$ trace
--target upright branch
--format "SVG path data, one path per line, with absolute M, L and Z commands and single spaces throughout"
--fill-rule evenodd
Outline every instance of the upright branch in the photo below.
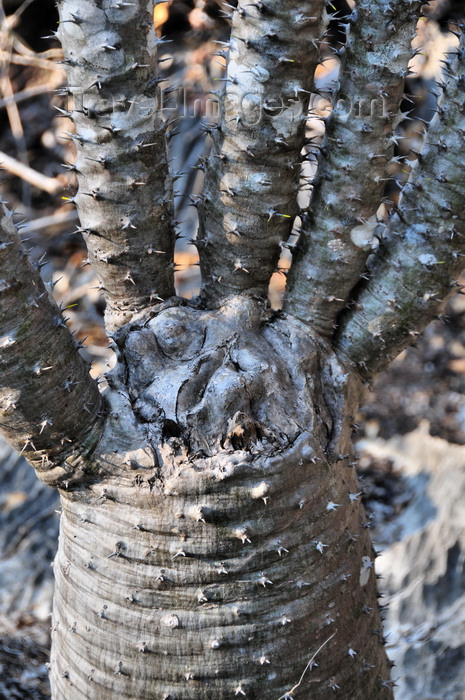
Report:
M 356 297 L 356 307 L 343 317 L 337 340 L 337 349 L 356 364 L 363 375 L 369 379 L 384 368 L 432 320 L 441 312 L 447 300 L 457 289 L 456 277 L 464 267 L 465 243 L 465 224 L 463 216 L 463 195 L 465 184 L 463 165 L 463 153 L 465 145 L 465 102 L 464 93 L 465 41 L 462 33 L 459 50 L 445 62 L 444 100 L 430 127 L 419 161 L 396 214 L 391 221 L 385 238 L 370 267 L 370 278 Z
M 388 4 L 383 0 L 360 0 L 357 4 L 357 14 L 347 39 L 339 83 L 340 87 L 335 96 L 338 102 L 328 119 L 325 142 L 309 210 L 303 213 L 300 243 L 289 275 L 285 309 L 302 320 L 309 322 L 323 335 L 332 337 L 336 318 L 346 303 L 351 290 L 357 281 L 374 246 L 377 223 L 376 214 L 381 202 L 386 183 L 387 163 L 393 157 L 395 139 L 394 132 L 399 121 L 400 105 L 404 95 L 404 79 L 408 72 L 408 62 L 412 55 L 411 45 L 422 2 L 418 0 L 397 0 Z
M 85 455 L 92 450 L 100 434 L 103 402 L 96 383 L 88 373 L 88 369 L 68 328 L 55 302 L 51 299 L 39 273 L 31 263 L 21 244 L 10 214 L 1 203 L 0 248 L 0 429 L 11 445 L 24 453 L 43 481 L 51 485 L 63 487 L 84 476 Z
M 165 132 L 157 97 L 157 69 L 156 40 L 150 3 L 139 0 L 124 2 L 120 0 L 59 0 L 60 22 L 58 33 L 65 55 L 65 62 L 74 108 L 71 115 L 77 131 L 69 136 L 75 141 L 77 152 L 76 169 L 80 190 L 75 198 L 89 255 L 100 281 L 107 302 L 106 321 L 109 330 L 122 325 L 135 313 L 154 301 L 174 295 L 172 208 L 171 186 L 168 173 Z
M 325 21 L 324 0 L 271 0 L 255 3 L 239 0 L 237 9 L 232 13 L 232 26 L 225 92 L 223 98 L 224 111 L 219 126 L 211 128 L 213 147 L 206 169 L 206 190 L 199 203 L 200 228 L 198 240 L 204 292 L 211 304 L 229 295 L 241 293 L 266 297 L 270 278 L 276 267 L 281 250 L 280 243 L 288 239 L 297 210 L 296 196 L 300 170 L 300 152 L 303 146 L 305 119 L 309 95 L 318 58 L 318 43 Z

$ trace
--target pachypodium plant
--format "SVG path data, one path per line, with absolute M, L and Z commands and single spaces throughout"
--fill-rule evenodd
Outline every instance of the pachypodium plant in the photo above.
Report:
M 118 359 L 101 394 L 57 308 L 22 248 L 11 215 L 2 210 L 0 307 L 1 429 L 11 444 L 23 451 L 41 480 L 61 491 L 62 510 L 59 548 L 54 564 L 56 583 L 52 624 L 51 684 L 54 700 L 225 700 L 240 697 L 258 700 L 392 698 L 393 692 L 378 603 L 373 549 L 355 472 L 351 435 L 354 416 L 370 382 L 441 309 L 458 286 L 465 230 L 462 211 L 465 120 L 464 45 L 459 23 L 451 26 L 458 38 L 437 84 L 438 107 L 410 182 L 385 221 L 377 220 L 394 145 L 413 39 L 422 4 L 419 0 L 359 0 L 351 17 L 336 93 L 355 106 L 373 102 L 382 109 L 334 109 L 328 117 L 310 204 L 302 210 L 298 205 L 308 105 L 329 16 L 323 0 L 245 0 L 223 5 L 232 26 L 229 43 L 220 45 L 227 59 L 219 122 L 207 126 L 213 145 L 199 166 L 205 168 L 205 190 L 195 202 L 199 212 L 198 248 L 203 281 L 199 297 L 189 301 L 175 296 L 173 251 L 176 233 L 166 142 L 167 123 L 160 109 L 160 81 L 151 2 L 116 0 L 59 0 L 59 31 L 69 78 L 79 190 L 75 199 L 89 253 L 106 300 L 106 326 Z M 267 303 L 268 285 L 298 215 L 299 235 L 282 311 L 272 311 Z

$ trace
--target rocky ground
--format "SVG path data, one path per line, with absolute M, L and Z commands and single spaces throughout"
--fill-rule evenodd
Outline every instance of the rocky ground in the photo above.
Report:
M 53 592 L 53 579 L 50 565 L 55 553 L 58 534 L 58 517 L 59 501 L 56 493 L 51 489 L 40 484 L 30 466 L 0 439 L 0 700 L 45 700 L 50 697 L 46 664 L 49 656 L 49 641 L 51 601 Z
M 426 420 L 413 432 L 386 440 L 369 440 L 361 446 L 372 459 L 389 464 L 402 484 L 394 501 L 404 500 L 405 506 L 388 523 L 378 522 L 372 532 L 382 552 L 377 561 L 377 573 L 381 576 L 380 587 L 384 594 L 382 603 L 388 605 L 386 613 L 386 630 L 389 654 L 396 664 L 392 676 L 397 682 L 396 697 L 400 700 L 465 700 L 465 656 L 465 447 L 452 444 L 441 438 L 430 436 Z

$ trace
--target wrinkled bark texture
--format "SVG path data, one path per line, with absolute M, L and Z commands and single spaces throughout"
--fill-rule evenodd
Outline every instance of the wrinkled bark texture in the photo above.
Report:
M 77 155 L 75 167 L 80 189 L 75 198 L 90 259 L 99 278 L 106 301 L 106 324 L 109 331 L 124 324 L 131 316 L 155 301 L 174 295 L 172 207 L 165 138 L 165 131 L 157 95 L 157 66 L 156 41 L 151 10 L 153 3 L 142 0 L 131 2 L 107 0 L 99 3 L 88 0 L 61 0 L 58 4 L 60 19 L 58 36 L 65 50 L 65 62 L 74 108 L 70 115 L 75 124 L 75 134 L 70 135 L 76 145 Z
M 335 107 L 327 119 L 325 141 L 317 175 L 313 183 L 313 196 L 308 210 L 303 212 L 300 241 L 289 276 L 285 308 L 294 315 L 311 323 L 316 331 L 328 337 L 333 335 L 337 317 L 346 304 L 352 290 L 364 268 L 369 255 L 376 247 L 377 214 L 387 182 L 387 165 L 394 154 L 395 132 L 401 118 L 400 108 L 404 95 L 404 79 L 408 73 L 407 67 L 412 53 L 411 45 L 422 2 L 409 0 L 397 0 L 386 7 L 386 0 L 362 0 L 357 3 L 355 19 L 341 57 L 342 65 L 334 99 Z
M 110 376 L 109 419 L 103 439 L 93 455 L 101 475 L 91 488 L 63 494 L 60 545 L 54 568 L 57 581 L 53 619 L 52 685 L 55 697 L 69 700 L 114 699 L 225 700 L 236 696 L 263 700 L 283 698 L 327 698 L 335 690 L 352 699 L 392 697 L 376 598 L 373 553 L 351 462 L 350 424 L 360 391 L 327 348 L 291 319 L 271 319 L 255 301 L 233 299 L 218 312 L 200 311 L 179 304 L 149 313 L 121 331 L 117 338 L 121 360 Z
M 319 60 L 317 41 L 323 33 L 325 21 L 325 2 L 321 0 L 271 0 L 265 4 L 239 0 L 238 11 L 234 12 L 225 92 L 222 98 L 224 116 L 219 129 L 212 128 L 213 147 L 206 171 L 206 189 L 199 206 L 200 229 L 198 237 L 204 292 L 210 302 L 241 292 L 266 298 L 271 275 L 276 269 L 281 250 L 280 245 L 289 238 L 294 219 L 298 212 L 296 192 L 300 176 L 300 152 L 302 148 L 309 95 L 313 85 L 313 75 Z
M 358 289 L 356 311 L 342 318 L 337 340 L 337 345 L 344 355 L 356 363 L 361 374 L 368 380 L 385 368 L 414 338 L 426 325 L 441 313 L 448 298 L 457 291 L 457 279 L 463 267 L 463 257 L 465 253 L 465 223 L 462 216 L 464 184 L 463 163 L 463 150 L 465 142 L 465 122 L 464 75 L 465 41 L 462 34 L 458 50 L 451 53 L 446 64 L 443 99 L 428 132 L 416 167 L 406 188 L 396 214 L 391 218 L 378 252 L 369 268 L 369 279 Z
M 22 451 L 46 484 L 57 486 L 71 481 L 78 475 L 81 480 L 90 467 L 85 464 L 85 456 L 94 446 L 100 435 L 103 413 L 103 401 L 96 384 L 88 374 L 88 367 L 78 352 L 78 345 L 67 328 L 63 316 L 47 290 L 38 271 L 31 263 L 21 244 L 10 213 L 0 204 L 0 427 L 5 437 L 17 450 Z
M 425 148 L 418 169 L 379 248 L 375 251 L 375 215 L 389 158 L 418 0 L 359 2 L 358 23 L 348 45 L 341 85 L 354 101 L 382 95 L 386 104 L 386 117 L 350 122 L 334 111 L 311 211 L 302 216 L 302 240 L 283 313 L 274 315 L 264 306 L 269 282 L 296 215 L 305 115 L 298 113 L 312 87 L 318 46 L 327 18 L 321 0 L 241 0 L 231 9 L 232 33 L 224 99 L 235 107 L 210 128 L 214 147 L 206 166 L 206 189 L 198 202 L 200 218 L 199 252 L 204 283 L 201 299 L 188 303 L 174 297 L 172 207 L 163 126 L 156 104 L 157 62 L 150 4 L 142 0 L 60 0 L 60 28 L 74 106 L 79 191 L 76 197 L 84 234 L 107 301 L 106 321 L 115 341 L 117 361 L 102 399 L 61 318 L 20 248 L 11 223 L 5 219 L 0 248 L 1 273 L 0 348 L 2 428 L 18 447 L 25 441 L 40 478 L 60 488 L 63 508 L 56 572 L 51 679 L 55 700 L 223 700 L 240 696 L 254 700 L 326 700 L 334 694 L 353 700 L 390 700 L 392 691 L 378 605 L 372 548 L 353 465 L 350 431 L 366 381 L 440 310 L 459 270 L 462 175 L 459 161 L 463 143 L 463 77 L 448 83 L 441 122 Z M 370 252 L 370 283 L 361 286 L 359 276 Z M 284 100 L 285 110 L 277 115 L 275 98 Z M 463 45 L 450 66 L 463 61 Z

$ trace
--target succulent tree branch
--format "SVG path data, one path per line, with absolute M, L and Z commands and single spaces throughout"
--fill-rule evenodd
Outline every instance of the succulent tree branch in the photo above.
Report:
M 318 58 L 318 42 L 325 22 L 324 0 L 273 0 L 251 3 L 247 0 L 239 0 L 237 10 L 233 11 L 229 61 L 226 77 L 223 117 L 218 128 L 212 128 L 213 147 L 206 170 L 206 187 L 203 200 L 199 202 L 200 228 L 198 240 L 205 294 L 212 303 L 231 294 L 242 293 L 265 297 L 280 254 L 280 242 L 288 239 L 297 210 L 296 193 L 298 188 L 300 152 L 304 142 L 304 127 L 306 107 Z
M 168 170 L 164 126 L 157 101 L 157 66 L 156 43 L 150 2 L 110 0 L 59 0 L 60 21 L 58 36 L 63 46 L 70 91 L 75 103 L 71 116 L 76 126 L 76 133 L 71 135 L 77 149 L 76 170 L 80 189 L 75 199 L 90 257 L 101 283 L 107 303 L 106 319 L 109 330 L 122 325 L 136 312 L 157 298 L 165 298 L 174 294 L 173 275 L 174 237 L 172 227 L 172 199 Z
M 6 439 L 17 449 L 23 451 L 43 482 L 56 486 L 66 486 L 83 476 L 85 454 L 91 451 L 100 435 L 103 404 L 96 382 L 92 379 L 58 308 L 51 299 L 38 271 L 33 267 L 20 243 L 11 215 L 1 203 L 0 257 L 0 428 Z
M 422 3 L 418 0 L 397 0 L 388 4 L 383 0 L 361 0 L 357 4 L 357 14 L 347 41 L 340 78 L 339 101 L 328 121 L 324 148 L 309 210 L 303 213 L 300 244 L 289 275 L 285 309 L 302 320 L 310 322 L 321 334 L 331 337 L 334 331 L 335 319 L 345 305 L 351 289 L 358 280 L 375 240 L 376 216 L 385 188 L 387 163 L 393 155 L 395 130 L 404 93 L 404 79 L 408 72 L 408 62 L 412 55 L 411 44 Z
M 463 151 L 465 143 L 465 110 L 464 91 L 465 43 L 463 35 L 454 61 L 446 61 L 447 78 L 444 97 L 439 113 L 432 122 L 416 169 L 404 192 L 404 196 L 397 213 L 391 220 L 388 232 L 370 268 L 370 280 L 364 285 L 356 299 L 356 307 L 343 317 L 337 340 L 337 349 L 356 364 L 364 377 L 370 379 L 387 365 L 433 319 L 441 312 L 447 300 L 457 289 L 456 277 L 464 266 L 463 257 L 465 253 L 465 224 L 463 218 L 463 195 L 465 184 L 463 169 Z

